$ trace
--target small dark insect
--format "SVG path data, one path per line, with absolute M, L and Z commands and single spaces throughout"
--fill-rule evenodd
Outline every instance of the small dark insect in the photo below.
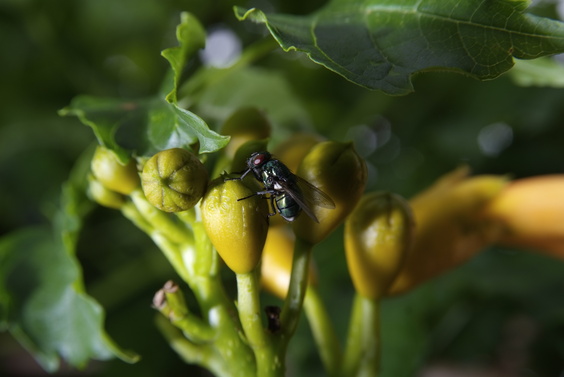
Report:
M 315 222 L 319 222 L 311 208 L 314 206 L 318 206 L 331 209 L 336 208 L 333 200 L 326 194 L 308 182 L 298 176 L 294 175 L 281 161 L 273 158 L 269 152 L 254 152 L 247 161 L 247 165 L 248 169 L 241 173 L 240 177 L 231 179 L 241 180 L 251 171 L 256 179 L 264 185 L 265 190 L 237 200 L 244 200 L 256 195 L 269 195 L 274 211 L 271 215 L 276 214 L 276 209 L 283 218 L 290 222 L 295 220 L 302 210 Z
M 266 306 L 265 308 L 265 312 L 267 317 L 268 329 L 271 333 L 275 333 L 281 329 L 280 317 L 281 309 L 280 307 L 276 306 Z

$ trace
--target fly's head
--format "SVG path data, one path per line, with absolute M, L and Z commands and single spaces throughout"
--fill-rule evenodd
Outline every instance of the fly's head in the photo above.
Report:
M 262 166 L 271 159 L 272 155 L 268 152 L 264 151 L 265 152 L 256 152 L 251 155 L 247 161 L 247 164 L 248 168 L 256 172 L 257 172 L 257 169 L 261 169 Z

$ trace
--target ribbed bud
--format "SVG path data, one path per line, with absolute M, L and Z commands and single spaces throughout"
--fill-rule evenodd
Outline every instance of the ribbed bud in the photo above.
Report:
M 356 208 L 345 221 L 345 247 L 349 272 L 357 292 L 363 296 L 372 299 L 379 299 L 386 293 L 401 268 L 411 243 L 414 223 L 411 211 L 407 202 L 399 196 L 391 193 L 375 192 L 366 195 L 361 199 Z
M 243 200 L 239 200 L 255 193 L 247 187 L 243 181 L 237 180 L 224 181 L 225 177 L 220 177 L 212 182 L 201 204 L 202 220 L 207 233 L 213 245 L 229 268 L 236 273 L 247 273 L 253 270 L 260 260 L 268 229 L 268 203 L 260 196 L 252 196 Z
M 197 202 L 201 199 L 207 187 L 208 179 L 208 174 L 206 169 L 196 156 L 185 149 L 175 148 L 159 152 L 148 160 L 143 169 L 142 176 L 142 185 L 144 193 L 148 201 L 156 207 L 165 212 L 178 212 L 188 210 L 194 207 Z
M 102 146 L 98 146 L 91 161 L 91 171 L 95 178 L 104 186 L 108 189 L 124 195 L 128 195 L 139 186 L 139 176 L 134 159 L 125 165 L 121 164 L 115 154 L 110 150 Z
M 294 234 L 284 225 L 279 226 L 270 226 L 263 251 L 261 267 L 261 283 L 265 290 L 282 299 L 286 297 L 290 279 L 295 239 Z M 309 284 L 316 284 L 317 280 L 317 275 L 313 260 L 310 264 L 309 279 L 308 277 Z
M 342 223 L 346 217 L 354 208 L 361 197 L 365 187 L 367 178 L 367 170 L 365 162 L 356 152 L 352 144 L 329 141 L 317 144 L 305 158 L 296 174 L 328 195 L 336 205 L 334 209 L 316 206 L 312 209 L 319 222 L 314 222 L 310 217 L 302 215 L 294 222 L 293 226 L 297 237 L 312 244 L 320 242 Z

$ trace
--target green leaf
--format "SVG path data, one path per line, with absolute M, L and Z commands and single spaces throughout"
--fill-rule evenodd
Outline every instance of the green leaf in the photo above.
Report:
M 168 60 L 174 73 L 173 78 L 173 88 L 166 97 L 167 102 L 177 103 L 177 89 L 180 84 L 183 70 L 191 57 L 199 50 L 205 47 L 206 34 L 204 29 L 198 20 L 194 16 L 184 11 L 181 15 L 181 22 L 177 27 L 176 32 L 176 36 L 179 43 L 179 46 L 169 48 L 162 51 L 161 55 Z
M 513 58 L 531 59 L 564 51 L 564 23 L 549 19 L 523 13 L 529 2 L 524 0 L 369 0 L 365 1 L 333 0 L 320 10 L 308 16 L 296 16 L 280 14 L 266 14 L 257 9 L 245 10 L 236 6 L 235 11 L 238 18 L 265 24 L 273 36 L 285 51 L 296 50 L 306 52 L 312 60 L 332 70 L 358 85 L 396 95 L 405 94 L 413 90 L 411 76 L 416 72 L 440 69 L 465 73 L 482 80 L 495 78 L 513 66 Z
M 3 328 L 8 329 L 19 342 L 31 352 L 46 370 L 54 371 L 58 368 L 61 356 L 71 365 L 81 368 L 91 359 L 106 359 L 116 356 L 128 362 L 135 362 L 139 356 L 120 349 L 107 334 L 103 328 L 104 312 L 98 303 L 85 293 L 80 266 L 75 256 L 77 241 L 84 217 L 92 207 L 85 194 L 86 176 L 92 151 L 88 151 L 79 160 L 72 172 L 70 178 L 63 186 L 61 208 L 56 216 L 54 230 L 47 227 L 32 227 L 21 230 L 0 239 L 0 318 Z
M 244 67 L 233 71 L 223 74 L 223 69 L 208 68 L 209 74 L 222 75 L 221 80 L 210 83 L 195 95 L 195 102 L 199 113 L 205 115 L 207 119 L 213 119 L 220 123 L 224 121 L 237 110 L 243 107 L 254 107 L 264 111 L 274 126 L 274 132 L 294 132 L 298 128 L 302 129 L 311 127 L 310 116 L 306 110 L 303 102 L 293 91 L 284 75 L 277 71 L 258 67 Z
M 112 150 L 116 153 L 121 162 L 127 163 L 131 157 L 131 150 L 136 150 L 139 154 L 148 149 L 146 143 L 142 138 L 143 130 L 146 126 L 146 121 L 147 101 L 132 101 L 110 98 L 103 98 L 88 96 L 77 96 L 72 100 L 70 105 L 60 110 L 58 115 L 65 116 L 76 116 L 84 124 L 91 127 L 100 145 Z M 121 134 L 128 141 L 120 143 L 116 135 L 121 128 Z M 123 132 L 127 130 L 130 132 Z
M 139 155 L 151 155 L 160 150 L 177 147 L 188 147 L 199 139 L 201 153 L 207 153 L 215 151 L 225 146 L 229 142 L 229 137 L 220 135 L 210 129 L 202 119 L 190 112 L 158 98 L 138 101 L 130 101 L 108 98 L 101 98 L 86 96 L 79 96 L 74 98 L 69 106 L 61 110 L 60 114 L 64 116 L 76 116 L 85 124 L 92 128 L 100 144 L 114 151 L 122 162 L 126 163 L 134 152 Z
M 564 88 L 564 65 L 549 57 L 544 57 L 533 60 L 516 60 L 514 68 L 509 73 L 511 77 L 518 85 L 525 86 L 537 86 L 557 88 Z
M 196 51 L 205 45 L 205 32 L 199 22 L 188 13 L 182 13 L 182 22 L 177 28 L 177 37 L 180 45 L 163 51 L 162 55 L 170 62 L 172 73 L 166 76 L 163 85 L 163 91 L 168 92 L 166 101 L 159 96 L 138 100 L 129 100 L 110 98 L 101 98 L 89 96 L 79 96 L 73 99 L 70 105 L 59 111 L 61 116 L 76 116 L 86 125 L 92 128 L 100 144 L 114 151 L 122 163 L 126 163 L 133 154 L 148 156 L 166 148 L 187 148 L 198 140 L 200 144 L 200 153 L 210 153 L 222 148 L 228 143 L 229 137 L 217 134 L 199 117 L 191 112 L 177 106 L 176 91 L 184 69 L 189 59 Z
M 200 140 L 199 153 L 210 153 L 222 148 L 228 143 L 230 138 L 227 136 L 220 135 L 210 129 L 202 119 L 190 111 L 180 108 L 175 104 L 162 101 L 155 101 L 150 109 L 148 134 L 151 145 L 158 150 L 188 146 L 198 140 Z
M 9 330 L 17 340 L 29 350 L 47 371 L 55 371 L 59 365 L 59 357 L 63 358 L 71 365 L 81 368 L 91 359 L 107 359 L 116 354 L 113 344 L 103 329 L 103 309 L 89 296 L 75 288 L 75 284 L 80 278 L 80 271 L 75 259 L 67 254 L 60 241 L 56 239 L 48 228 L 28 228 L 4 237 L 0 242 L 0 303 L 3 326 Z M 129 361 L 135 361 L 135 357 L 119 350 L 119 356 Z

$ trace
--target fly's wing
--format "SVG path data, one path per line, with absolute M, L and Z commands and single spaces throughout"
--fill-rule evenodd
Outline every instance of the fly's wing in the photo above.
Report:
M 335 204 L 331 198 L 325 193 L 304 179 L 298 176 L 295 176 L 296 181 L 301 189 L 304 200 L 312 205 L 318 206 L 329 209 L 335 209 Z
M 284 190 L 287 194 L 291 196 L 307 215 L 316 222 L 319 222 L 312 210 L 313 206 L 318 206 L 329 209 L 335 209 L 335 204 L 329 196 L 305 180 L 293 174 L 294 182 L 287 180 L 276 181 Z

